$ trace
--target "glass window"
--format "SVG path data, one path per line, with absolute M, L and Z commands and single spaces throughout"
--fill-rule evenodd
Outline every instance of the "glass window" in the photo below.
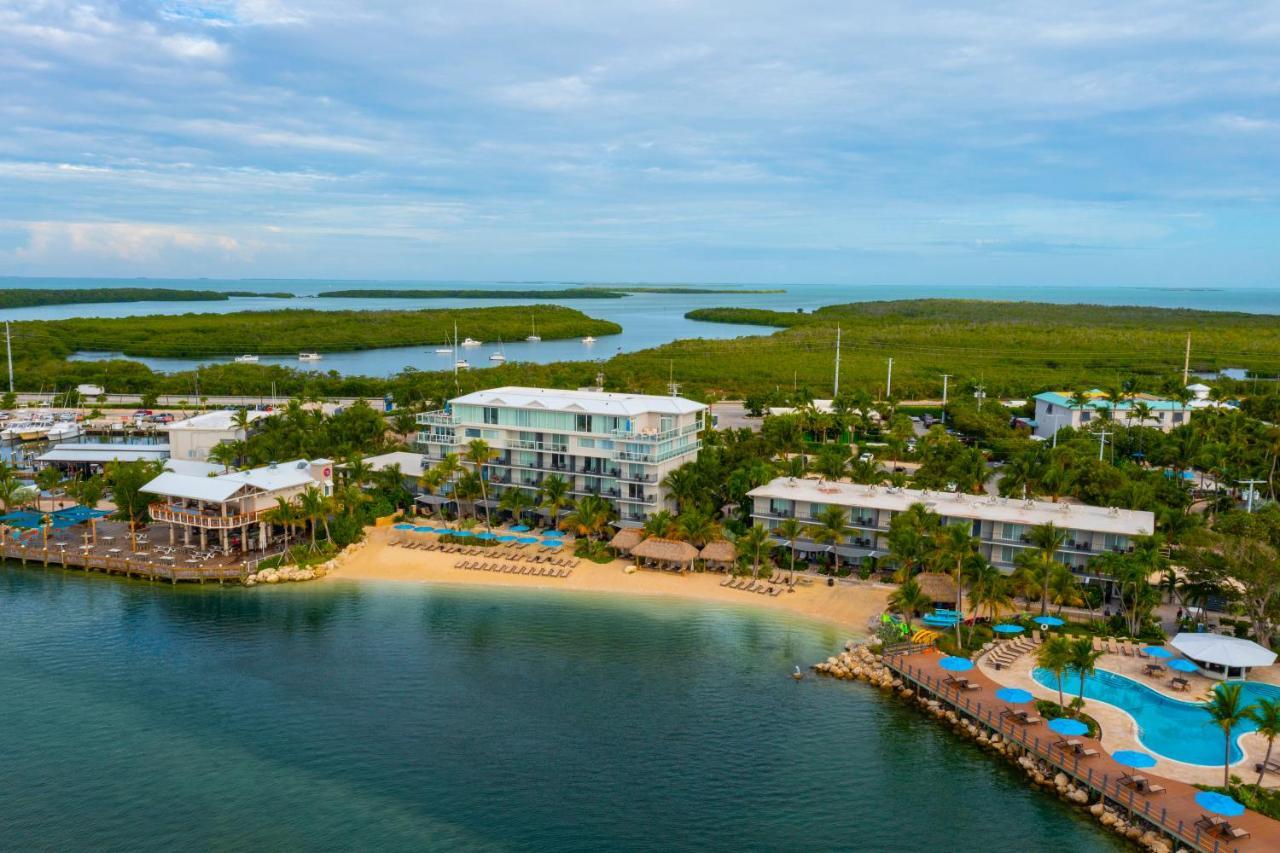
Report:
M 483 422 L 486 424 L 490 424 L 495 425 L 499 423 L 498 416 L 498 407 L 485 407 L 483 411 Z
M 579 432 L 591 432 L 591 416 L 586 414 L 577 414 L 575 420 L 575 429 Z

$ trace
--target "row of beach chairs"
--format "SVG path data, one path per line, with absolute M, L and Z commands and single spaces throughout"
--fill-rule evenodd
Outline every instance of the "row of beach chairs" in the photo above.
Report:
M 1126 640 L 1117 641 L 1113 638 L 1105 638 L 1093 637 L 1092 642 L 1092 647 L 1094 651 L 1138 658 L 1149 659 L 1150 657 L 1140 644 Z
M 727 588 L 768 595 L 775 597 L 781 594 L 783 587 L 773 585 L 772 583 L 748 578 L 740 579 L 733 577 L 729 577 L 719 585 Z
M 391 544 L 408 549 L 454 554 L 461 556 L 483 556 L 512 562 L 568 568 L 577 568 L 581 562 L 579 558 L 557 556 L 545 553 L 530 553 L 512 549 L 470 546 L 445 543 L 423 542 L 410 540 L 392 541 Z
M 572 569 L 548 565 L 518 564 L 489 561 L 464 560 L 456 562 L 454 567 L 463 570 L 484 571 L 532 576 L 553 577 L 565 578 L 570 576 Z
M 1013 640 L 996 644 L 987 651 L 987 660 L 998 670 L 1007 668 L 1041 642 L 1037 631 L 1033 638 L 1022 637 Z

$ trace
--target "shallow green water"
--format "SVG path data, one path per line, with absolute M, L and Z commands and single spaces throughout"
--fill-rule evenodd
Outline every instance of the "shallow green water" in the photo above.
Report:
M 788 678 L 794 663 L 809 664 L 838 646 L 843 638 L 822 627 L 753 612 L 662 602 L 621 603 L 555 593 L 375 585 L 303 586 L 254 590 L 153 586 L 107 578 L 0 566 L 0 686 L 5 734 L 0 740 L 0 848 L 18 850 L 751 850 L 1025 850 L 1051 838 L 1054 850 L 1119 850 L 1119 843 L 1053 799 L 1028 789 L 1012 771 L 865 685 Z

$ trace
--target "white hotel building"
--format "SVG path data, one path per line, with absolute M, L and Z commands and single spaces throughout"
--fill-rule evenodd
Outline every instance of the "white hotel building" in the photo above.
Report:
M 702 443 L 698 435 L 706 423 L 706 406 L 680 397 L 522 387 L 504 387 L 470 393 L 450 401 L 445 409 L 419 415 L 418 443 L 427 458 L 423 466 L 433 464 L 449 453 L 465 454 L 468 443 L 483 438 L 498 455 L 484 468 L 493 506 L 505 488 L 521 488 L 533 493 L 547 476 L 556 475 L 570 482 L 573 498 L 595 493 L 613 502 L 623 526 L 636 526 L 667 503 L 667 495 L 660 483 L 670 471 L 696 458 Z M 448 502 L 444 496 L 421 496 L 425 502 Z
M 1132 537 L 1154 533 L 1155 518 L 1151 512 L 1063 503 L 842 483 L 783 477 L 751 491 L 753 519 L 773 531 L 781 519 L 792 517 L 813 525 L 826 507 L 836 505 L 848 511 L 849 543 L 838 548 L 844 560 L 886 556 L 888 551 L 887 536 L 892 518 L 916 503 L 922 503 L 941 516 L 943 524 L 963 523 L 971 527 L 972 534 L 980 541 L 980 553 L 998 568 L 1011 572 L 1017 552 L 1035 547 L 1030 541 L 1031 527 L 1051 522 L 1065 532 L 1065 542 L 1055 557 L 1078 575 L 1087 575 L 1087 562 L 1099 553 L 1132 551 Z M 828 547 L 802 538 L 796 548 L 811 553 L 824 553 Z

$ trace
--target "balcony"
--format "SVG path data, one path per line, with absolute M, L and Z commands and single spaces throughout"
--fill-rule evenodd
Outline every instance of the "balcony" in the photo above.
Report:
M 614 439 L 628 442 L 641 442 L 652 443 L 661 442 L 700 431 L 703 427 L 700 419 L 690 424 L 664 431 L 642 432 L 637 432 L 618 430 L 612 431 L 611 434 Z
M 575 487 L 570 490 L 571 494 L 580 496 L 591 495 L 613 499 L 618 499 L 622 497 L 619 489 L 610 489 L 598 487 L 594 488 L 580 487 Z
M 417 432 L 417 443 L 422 444 L 431 444 L 445 446 L 456 446 L 460 443 L 456 435 L 452 433 L 436 432 Z
M 434 411 L 417 414 L 417 423 L 422 425 L 455 427 L 460 424 L 460 419 L 455 415 L 449 412 L 442 410 Z
M 656 475 L 651 473 L 643 474 L 635 474 L 618 472 L 613 475 L 625 482 L 646 483 L 656 483 L 657 479 Z
M 258 513 L 224 515 L 172 507 L 166 504 L 151 504 L 149 508 L 149 513 L 153 520 L 159 522 L 167 522 L 181 525 L 211 529 L 226 529 L 239 527 L 257 521 Z
M 568 453 L 568 444 L 542 442 L 514 439 L 501 442 L 501 445 L 510 449 L 529 450 L 558 453 Z
M 648 505 L 656 505 L 657 501 L 656 495 L 635 496 L 623 495 L 617 498 L 618 502 L 625 503 Z

